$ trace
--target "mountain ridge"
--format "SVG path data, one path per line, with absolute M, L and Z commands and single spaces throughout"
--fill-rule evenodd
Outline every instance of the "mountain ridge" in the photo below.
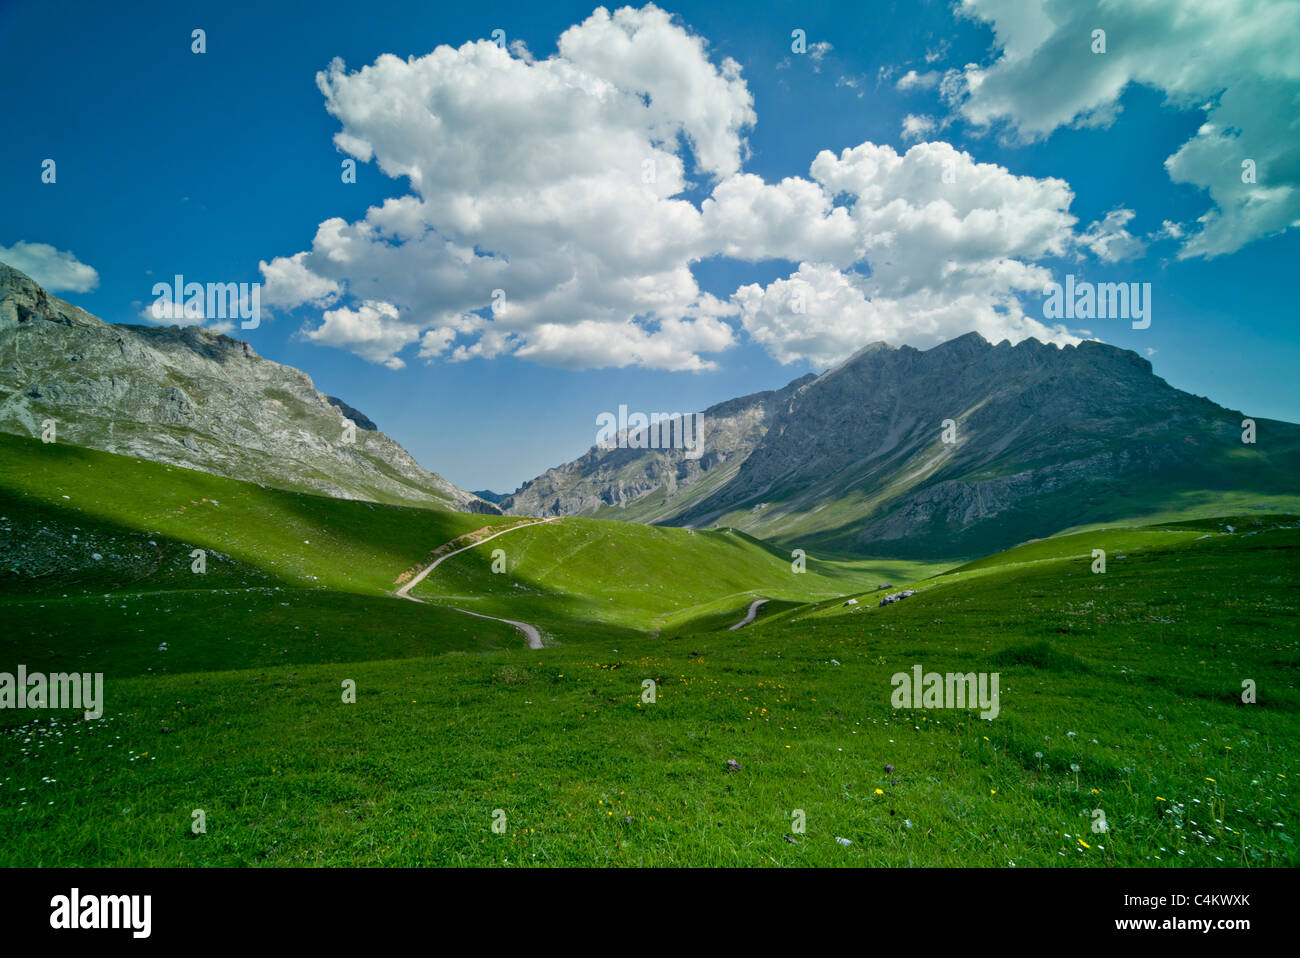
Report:
M 1257 418 L 1267 433 L 1267 446 L 1242 444 L 1242 413 L 1176 389 L 1155 374 L 1151 362 L 1132 351 L 1092 340 L 1062 347 L 1032 339 L 994 344 L 973 331 L 925 350 L 872 342 L 824 373 L 792 382 L 743 445 L 721 450 L 730 463 L 729 473 L 683 497 L 669 484 L 633 489 L 589 482 L 582 496 L 567 498 L 555 488 L 547 501 L 526 504 L 544 514 L 581 514 L 694 527 L 731 526 L 784 545 L 822 549 L 844 554 L 955 555 L 991 550 L 1073 526 L 1230 493 L 1290 496 L 1286 477 L 1300 475 L 1300 426 Z M 596 449 L 539 477 L 574 476 L 593 481 L 605 475 Z M 516 512 L 520 500 L 507 499 L 502 508 Z M 703 462 L 715 451 L 707 438 Z
M 696 497 L 727 480 L 751 450 L 770 417 L 802 387 L 817 377 L 809 373 L 778 389 L 763 391 L 717 403 L 702 412 L 707 423 L 704 452 L 697 460 L 689 457 L 685 449 L 624 448 L 603 449 L 595 444 L 579 459 L 553 468 L 522 485 L 499 503 L 505 513 L 553 516 L 576 514 L 608 507 L 624 508 L 657 488 L 667 488 L 672 496 Z M 643 503 L 637 517 L 653 522 L 657 511 L 653 503 Z
M 56 440 L 271 485 L 344 498 L 429 505 L 469 512 L 498 513 L 499 509 L 420 466 L 402 446 L 378 430 L 374 423 L 346 402 L 318 391 L 307 372 L 260 357 L 249 343 L 199 327 L 110 324 L 50 294 L 22 272 L 0 262 L 0 430 L 30 436 L 42 435 L 44 422 L 54 419 Z

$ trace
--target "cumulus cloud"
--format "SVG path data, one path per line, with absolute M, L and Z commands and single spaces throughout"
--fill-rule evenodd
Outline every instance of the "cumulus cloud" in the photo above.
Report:
M 409 184 L 410 192 L 369 209 L 360 220 L 328 219 L 318 225 L 309 248 L 262 263 L 265 303 L 279 310 L 312 309 L 320 317 L 304 326 L 305 337 L 399 369 L 409 346 L 422 361 L 462 361 L 506 355 L 567 368 L 640 365 L 669 370 L 710 370 L 743 332 L 783 360 L 823 361 L 858 348 L 865 334 L 916 345 L 978 329 L 991 339 L 1033 336 L 1069 342 L 1070 333 L 1035 323 L 1021 314 L 1018 296 L 1039 293 L 1049 276 L 1036 260 L 1063 255 L 1077 244 L 1067 183 L 1018 175 L 936 142 L 914 144 L 905 154 L 871 143 L 815 157 L 807 174 L 770 182 L 745 170 L 747 132 L 758 119 L 737 63 L 712 60 L 706 43 L 654 6 L 597 12 L 561 35 L 556 54 L 542 61 L 482 40 L 404 60 L 386 55 L 354 72 L 336 60 L 316 78 L 327 109 L 339 122 L 337 148 Z M 724 299 L 699 288 L 692 266 L 716 258 L 789 262 L 790 279 L 821 290 L 814 309 L 796 318 L 781 312 L 785 286 L 745 287 Z M 933 132 L 935 119 L 910 116 L 910 140 Z
M 900 155 L 890 147 L 866 143 L 837 155 L 825 150 L 813 161 L 810 175 L 827 196 L 843 197 L 847 205 L 835 207 L 832 216 L 845 211 L 858 244 L 838 261 L 802 262 L 791 276 L 763 287 L 749 284 L 735 293 L 744 331 L 784 363 L 804 358 L 818 365 L 832 364 L 871 340 L 933 345 L 975 328 L 992 341 L 1019 341 L 1032 335 L 1045 342 L 1074 343 L 1080 340 L 1063 327 L 1045 325 L 1022 312 L 1021 297 L 1037 297 L 1052 275 L 1033 261 L 1063 255 L 1075 241 L 1074 218 L 1068 211 L 1073 195 L 1063 181 L 1014 175 L 1001 166 L 981 163 L 945 143 L 924 143 Z
M 936 122 L 932 116 L 907 114 L 902 121 L 902 135 L 904 140 L 912 140 L 921 139 L 929 135 L 935 130 Z
M 59 250 L 49 244 L 28 242 L 20 240 L 10 247 L 0 246 L 0 261 L 26 274 L 49 292 L 91 293 L 98 285 L 100 279 L 96 270 L 80 261 L 72 252 Z
M 997 0 L 962 0 L 962 13 L 991 24 L 1000 54 L 991 65 L 968 64 L 944 81 L 943 92 L 964 118 L 979 126 L 1001 125 L 1023 143 L 1043 139 L 1061 126 L 1102 127 L 1112 124 L 1121 109 L 1120 98 L 1131 83 L 1162 90 L 1172 106 L 1204 112 L 1205 121 L 1194 136 L 1164 162 L 1171 180 L 1206 190 L 1213 204 L 1182 240 L 1179 258 L 1212 257 L 1232 252 L 1254 240 L 1300 224 L 1300 166 L 1295 163 L 1296 111 L 1300 104 L 1300 63 L 1295 38 L 1300 35 L 1300 5 L 1291 0 L 1217 0 L 1213 3 L 1176 0 L 1124 4 L 1095 0 L 1037 5 Z M 1093 30 L 1105 30 L 1105 52 L 1094 52 Z M 1242 166 L 1253 160 L 1256 182 L 1248 182 Z
M 578 342 L 563 330 L 582 329 L 584 341 L 633 350 L 637 361 L 666 368 L 709 368 L 711 361 L 673 355 L 654 341 L 725 348 L 733 343 L 714 323 L 700 335 L 682 335 L 674 324 L 691 325 L 704 297 L 688 265 L 701 254 L 702 219 L 698 207 L 677 197 L 689 187 L 688 174 L 716 182 L 738 173 L 747 151 L 742 132 L 755 121 L 751 96 L 734 61 L 711 62 L 705 43 L 652 5 L 642 9 L 600 10 L 559 37 L 558 54 L 546 60 L 520 59 L 484 40 L 406 60 L 387 55 L 352 74 L 338 60 L 316 78 L 329 110 L 342 124 L 335 145 L 364 163 L 372 160 L 389 176 L 407 178 L 414 193 L 373 208 L 357 223 L 331 218 L 320 225 L 310 249 L 262 264 L 268 304 L 281 307 L 337 305 L 348 298 L 384 301 L 401 308 L 400 317 L 372 313 L 370 326 L 398 326 L 390 336 L 374 330 L 362 343 L 317 329 L 314 340 L 343 344 L 381 362 L 431 328 L 440 331 L 421 345 L 425 359 L 448 352 L 452 330 L 479 335 L 481 344 L 462 342 L 450 352 L 454 359 L 512 351 L 544 361 L 560 360 L 561 344 Z M 590 336 L 594 325 L 641 328 L 641 335 Z M 582 352 L 594 364 L 622 365 L 626 354 Z M 508 308 L 487 313 L 495 290 L 501 290 Z M 479 313 L 485 322 L 474 328 L 461 317 Z
M 1136 214 L 1130 209 L 1115 209 L 1106 214 L 1103 220 L 1091 223 L 1080 236 L 1078 242 L 1100 260 L 1109 263 L 1134 258 L 1143 254 L 1146 249 L 1146 243 L 1129 233 L 1126 227 Z
M 399 369 L 404 366 L 404 361 L 395 355 L 401 348 L 420 339 L 418 325 L 403 320 L 397 307 L 390 303 L 378 301 L 365 301 L 356 309 L 342 307 L 324 312 L 322 323 L 317 327 L 304 329 L 304 335 L 314 342 L 347 348 L 365 358 Z
M 339 296 L 341 289 L 339 282 L 317 275 L 304 263 L 308 253 L 302 252 L 290 257 L 278 257 L 270 263 L 259 264 L 267 288 L 264 297 L 268 306 L 284 306 L 290 308 L 308 302 L 323 306 L 334 302 Z M 338 227 L 346 226 L 345 221 L 335 219 L 327 222 Z
M 812 163 L 811 176 L 831 195 L 843 195 L 850 201 L 849 212 L 862 243 L 861 250 L 879 293 L 894 295 L 927 286 L 951 289 L 953 283 L 975 277 L 1020 272 L 1031 260 L 1063 255 L 1071 241 L 1075 217 L 1068 211 L 1074 195 L 1062 179 L 1019 176 L 996 164 L 983 163 L 941 141 L 914 145 L 901 156 L 891 146 L 866 143 L 838 154 L 823 150 Z
M 1007 339 L 1015 343 L 1032 336 L 1044 342 L 1075 345 L 1081 340 L 1060 325 L 1048 326 L 1025 314 L 1017 298 L 1009 293 L 989 295 L 987 291 L 952 292 L 920 289 L 900 297 L 873 296 L 868 282 L 821 264 L 803 263 L 793 275 L 764 287 L 752 284 L 737 290 L 745 331 L 784 364 L 804 359 L 818 366 L 831 366 L 870 342 L 907 343 L 923 349 L 946 341 L 961 333 L 976 330 L 994 343 Z M 1046 271 L 1035 271 L 1040 285 L 1049 278 Z

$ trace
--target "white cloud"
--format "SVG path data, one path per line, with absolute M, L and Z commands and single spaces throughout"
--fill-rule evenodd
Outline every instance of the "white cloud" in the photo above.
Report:
M 846 87 L 852 90 L 856 91 L 857 98 L 861 99 L 864 94 L 862 87 L 863 81 L 863 77 L 852 75 L 841 75 L 836 82 L 836 87 Z
M 949 288 L 960 276 L 987 276 L 1013 261 L 1022 264 L 1047 256 L 1062 256 L 1071 243 L 1075 218 L 1068 210 L 1074 196 L 1066 183 L 1060 179 L 1018 176 L 995 164 L 980 163 L 945 142 L 917 143 L 901 155 L 887 145 L 864 144 L 836 155 L 824 150 L 812 162 L 811 175 L 830 195 L 846 194 L 852 201 L 851 214 L 878 292 L 894 295 L 928 285 Z
M 1015 297 L 1008 293 L 989 295 L 985 290 L 960 293 L 923 289 L 895 298 L 870 295 L 870 283 L 820 264 L 802 263 L 795 273 L 764 288 L 757 285 L 743 286 L 736 294 L 746 332 L 784 364 L 804 359 L 819 367 L 831 366 L 871 342 L 907 343 L 922 349 L 975 329 L 994 343 L 1008 338 L 1013 344 L 1031 336 L 1064 345 L 1081 341 L 1060 326 L 1049 326 L 1026 315 Z
M 902 121 L 902 136 L 904 140 L 916 140 L 924 138 L 935 130 L 936 122 L 932 116 L 907 114 Z
M 1021 141 L 1041 140 L 1062 126 L 1103 127 L 1112 123 L 1121 109 L 1120 98 L 1130 83 L 1162 90 L 1172 106 L 1205 112 L 1206 123 L 1164 163 L 1171 180 L 1205 189 L 1214 205 L 1197 220 L 1199 228 L 1185 236 L 1179 258 L 1228 254 L 1255 240 L 1300 224 L 1300 167 L 1294 162 L 1296 109 L 1300 102 L 1300 59 L 1296 39 L 1300 34 L 1300 5 L 1291 0 L 1160 0 L 1124 4 L 1095 0 L 1037 5 L 1004 0 L 962 0 L 965 15 L 991 23 L 1001 55 L 989 66 L 969 64 L 942 87 L 952 104 L 968 121 L 984 127 L 1002 123 Z M 1093 29 L 1106 31 L 1106 52 L 1093 53 Z M 1257 183 L 1243 182 L 1242 162 L 1254 160 Z
M 291 308 L 307 301 L 320 305 L 328 305 L 336 300 L 340 292 L 340 283 L 314 274 L 305 264 L 307 253 L 302 252 L 290 257 L 277 257 L 269 263 L 259 261 L 259 268 L 264 277 L 265 287 L 264 298 L 267 306 L 285 306 Z M 327 223 L 344 225 L 344 221 L 336 219 Z
M 805 359 L 822 366 L 833 363 L 873 340 L 931 346 L 973 329 L 995 342 L 1008 338 L 1015 343 L 1029 336 L 1061 344 L 1080 341 L 1062 327 L 1045 325 L 1022 312 L 1021 296 L 1036 304 L 1051 274 L 1034 260 L 1064 254 L 1075 241 L 1075 218 L 1067 211 L 1073 197 L 1064 181 L 1017 176 L 994 164 L 979 163 L 945 143 L 923 143 L 900 155 L 888 146 L 865 144 L 837 155 L 825 150 L 812 162 L 811 175 L 829 196 L 845 196 L 848 213 L 858 242 L 852 262 L 802 262 L 794 275 L 766 286 L 748 285 L 735 294 L 745 332 L 783 362 Z
M 476 315 L 468 314 L 455 323 L 426 330 L 420 338 L 419 357 L 428 360 L 439 358 L 448 352 L 458 335 L 484 328 L 485 320 Z M 505 339 L 499 339 L 495 330 L 488 330 L 483 338 L 505 345 Z M 459 358 L 468 358 L 466 354 Z M 459 347 L 463 352 L 466 347 Z
M 1138 257 L 1146 251 L 1146 243 L 1130 234 L 1126 227 L 1136 214 L 1130 209 L 1115 209 L 1106 214 L 1103 220 L 1092 222 L 1080 236 L 1078 242 L 1103 262 L 1110 263 Z
M 408 178 L 414 195 L 390 200 L 355 223 L 335 219 L 322 222 L 310 249 L 263 264 L 269 305 L 334 305 L 332 297 L 382 300 L 401 307 L 402 322 L 443 331 L 465 314 L 486 311 L 494 289 L 504 290 L 509 307 L 468 333 L 486 338 L 483 346 L 461 341 L 451 352 L 457 358 L 508 350 L 551 362 L 563 327 L 638 325 L 645 337 L 595 337 L 613 348 L 632 348 L 646 364 L 708 365 L 647 345 L 698 307 L 703 297 L 688 264 L 703 253 L 701 211 L 678 196 L 689 186 L 683 143 L 689 145 L 695 174 L 717 181 L 738 172 L 747 151 L 741 132 L 755 121 L 751 97 L 734 61 L 710 62 L 704 41 L 674 23 L 668 14 L 650 5 L 642 10 L 599 11 L 561 36 L 556 57 L 528 63 L 484 40 L 406 60 L 387 55 L 352 74 L 338 61 L 317 77 L 328 109 L 343 125 L 334 142 L 362 162 L 373 159 L 388 176 Z M 369 339 L 363 354 L 378 361 L 380 344 L 398 348 L 413 340 L 406 333 Z M 445 353 L 452 341 L 439 334 L 424 344 L 425 359 Z M 621 366 L 629 358 L 618 352 L 599 357 L 587 349 L 588 361 Z M 717 328 L 703 336 L 676 336 L 671 342 L 720 343 Z
M 907 91 L 916 89 L 921 90 L 932 89 L 939 85 L 942 75 L 939 71 L 928 71 L 924 73 L 919 73 L 915 70 L 910 70 L 897 81 L 897 89 Z
M 1167 239 L 1181 239 L 1187 234 L 1184 226 L 1169 220 L 1163 220 L 1160 228 L 1147 235 L 1147 240 L 1156 241 Z
M 720 183 L 702 205 L 702 224 L 710 247 L 729 257 L 748 260 L 780 258 L 797 261 L 805 257 L 834 261 L 847 266 L 857 258 L 860 241 L 847 209 L 833 206 L 832 197 L 817 183 L 798 177 L 787 178 L 772 185 L 751 174 L 741 174 Z
M 579 368 L 596 365 L 624 366 L 638 364 L 660 369 L 688 371 L 698 371 L 715 368 L 717 363 L 700 359 L 697 353 L 721 351 L 732 345 L 732 328 L 718 319 L 701 317 L 691 321 L 664 320 L 654 334 L 632 323 L 619 325 L 586 321 L 575 325 L 545 324 L 537 329 L 527 345 L 517 351 L 517 356 L 550 364 Z M 620 357 L 620 362 L 610 362 L 610 357 Z
M 356 310 L 345 307 L 324 311 L 322 324 L 314 329 L 304 328 L 303 333 L 310 340 L 328 345 L 345 347 L 374 362 L 381 362 L 393 369 L 401 369 L 405 363 L 395 355 L 401 348 L 419 339 L 418 326 L 402 319 L 397 307 L 390 303 L 367 300 Z
M 0 261 L 26 274 L 48 291 L 86 293 L 98 287 L 99 277 L 96 270 L 80 261 L 73 253 L 59 250 L 49 244 L 28 242 L 20 240 L 11 247 L 0 246 Z
M 808 174 L 771 182 L 744 171 L 746 130 L 756 122 L 751 96 L 734 61 L 711 62 L 706 44 L 655 7 L 597 12 L 560 36 L 557 54 L 543 61 L 512 55 L 485 40 L 404 60 L 387 55 L 351 74 L 337 61 L 317 77 L 327 108 L 342 124 L 334 140 L 340 149 L 410 183 L 410 193 L 372 208 L 357 222 L 334 217 L 319 224 L 309 249 L 263 262 L 264 302 L 281 310 L 305 306 L 324 311 L 304 335 L 398 369 L 409 346 L 425 361 L 461 361 L 505 355 L 566 367 L 639 365 L 670 370 L 710 370 L 742 329 L 784 361 L 805 357 L 820 362 L 863 345 L 860 335 L 886 333 L 896 342 L 929 343 L 977 328 L 990 339 L 1069 336 L 1022 316 L 1017 297 L 1039 294 L 1049 275 L 1036 261 L 1063 255 L 1078 245 L 1068 183 L 1017 175 L 938 142 L 918 143 L 903 153 L 871 143 L 814 158 Z M 817 280 L 823 314 L 806 314 L 807 329 L 778 310 L 782 286 L 746 287 L 725 301 L 699 289 L 692 266 L 715 256 L 747 261 L 785 260 Z M 910 139 L 924 136 L 938 125 L 932 117 L 910 117 Z M 683 197 L 696 185 L 709 191 L 699 205 Z
M 924 56 L 926 63 L 934 63 L 946 57 L 950 48 L 950 42 L 947 40 L 943 40 L 934 48 L 927 50 Z
M 158 325 L 203 326 L 207 319 L 204 308 L 196 298 L 187 302 L 175 302 L 169 293 L 155 300 L 141 310 L 139 316 L 148 323 Z

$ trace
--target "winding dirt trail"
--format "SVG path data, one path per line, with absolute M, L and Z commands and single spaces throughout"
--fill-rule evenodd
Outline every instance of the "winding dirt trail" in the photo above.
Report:
M 541 634 L 537 627 L 521 621 L 512 620 L 490 616 L 453 606 L 457 611 L 474 616 L 506 623 L 513 626 L 523 634 L 530 649 L 543 649 L 543 644 Z
M 756 618 L 759 608 L 769 601 L 771 601 L 767 598 L 755 600 L 749 607 L 746 616 L 740 621 L 729 627 L 729 630 L 737 630 L 750 623 Z
M 546 519 L 515 525 L 439 557 L 415 576 L 396 590 L 396 595 L 401 598 L 423 604 L 427 603 L 409 594 L 411 589 L 420 583 L 442 562 L 454 556 L 483 544 L 502 535 L 535 525 L 558 521 L 558 516 Z M 501 622 L 511 625 L 523 635 L 530 649 L 540 649 L 544 648 L 540 630 L 535 626 L 524 622 L 487 615 L 456 607 L 450 607 L 465 614 Z

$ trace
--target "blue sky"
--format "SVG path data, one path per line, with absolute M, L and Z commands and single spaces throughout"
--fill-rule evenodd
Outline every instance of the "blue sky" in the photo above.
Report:
M 642 11 L 594 22 L 592 3 L 383 4 L 131 4 L 129 8 L 22 1 L 0 4 L 0 82 L 10 114 L 0 164 L 0 258 L 24 268 L 65 298 L 112 322 L 140 322 L 157 279 L 266 283 L 261 327 L 240 333 L 263 356 L 307 370 L 319 388 L 360 408 L 427 466 L 465 488 L 505 490 L 589 448 L 602 410 L 689 411 L 814 372 L 874 338 L 926 347 L 972 328 L 1030 333 L 1042 319 L 1041 277 L 1152 283 L 1152 326 L 1141 331 L 1118 319 L 1071 323 L 1060 337 L 1090 335 L 1145 355 L 1171 384 L 1255 416 L 1300 420 L 1292 275 L 1300 256 L 1297 79 L 1294 20 L 1270 3 L 1230 3 L 1175 31 L 1156 18 L 1004 12 L 1000 3 L 666 4 L 670 25 Z M 1175 67 L 1218 30 L 1213 15 L 1258 18 L 1190 78 Z M 676 156 L 689 183 L 633 199 L 643 155 L 663 169 Z M 816 294 L 807 320 L 783 310 L 798 274 Z M 377 232 L 353 233 L 372 207 L 408 200 Z M 417 222 L 428 250 L 387 233 L 393 222 Z M 955 195 L 924 177 L 954 156 Z M 498 281 L 516 310 L 497 320 L 488 303 Z M 316 77 L 337 57 L 347 65 L 331 76 L 332 114 Z M 1258 157 L 1257 185 L 1240 183 L 1237 155 Z M 508 51 L 461 48 L 504 29 Z M 634 100 L 584 100 L 597 81 Z M 797 205 L 815 193 L 849 216 Z M 1107 27 L 1106 52 L 1091 50 L 1093 23 Z M 357 158 L 357 183 L 342 183 L 340 162 Z M 263 270 L 301 254 L 305 271 Z M 405 61 L 362 77 L 383 53 Z M 56 183 L 41 183 L 43 159 L 57 161 Z M 206 30 L 206 53 L 191 52 L 192 29 Z M 933 203 L 951 197 L 957 216 L 944 219 Z M 792 52 L 792 30 L 805 30 L 807 51 Z M 712 196 L 727 215 L 699 215 Z M 559 35 L 577 26 L 569 47 L 557 54 Z M 317 231 L 339 217 L 343 238 Z M 443 44 L 464 52 L 423 60 Z

